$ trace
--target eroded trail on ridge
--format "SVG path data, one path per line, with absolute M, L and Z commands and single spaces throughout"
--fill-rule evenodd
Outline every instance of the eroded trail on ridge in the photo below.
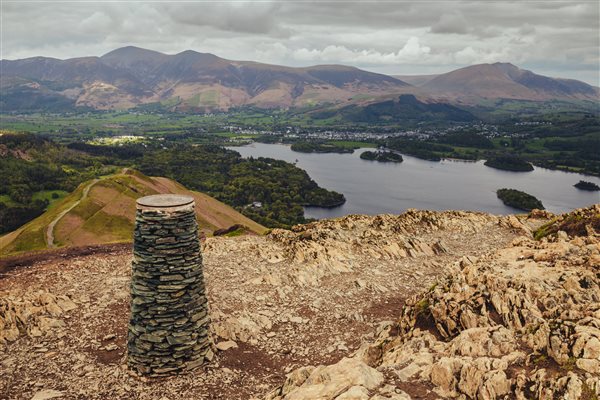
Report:
M 48 248 L 52 248 L 56 247 L 54 243 L 54 229 L 56 225 L 64 216 L 81 203 L 87 196 L 91 188 L 100 180 L 95 179 L 83 189 L 81 198 L 75 202 L 68 208 L 61 212 L 55 219 L 51 221 L 47 228 L 46 233 L 46 240 Z
M 38 392 L 55 390 L 67 398 L 185 399 L 190 398 L 223 399 L 261 398 L 285 380 L 286 373 L 305 365 L 331 364 L 351 354 L 365 341 L 372 341 L 381 321 L 398 320 L 405 298 L 431 286 L 452 262 L 506 245 L 523 232 L 524 227 L 513 217 L 501 218 L 480 213 L 411 211 L 399 216 L 351 216 L 304 225 L 293 231 L 275 230 L 267 237 L 208 238 L 203 247 L 205 277 L 215 343 L 234 341 L 236 346 L 225 351 L 217 351 L 212 363 L 194 372 L 158 381 L 131 377 L 125 366 L 126 335 L 129 314 L 130 252 L 124 249 L 63 260 L 41 261 L 31 267 L 11 271 L 0 283 L 0 315 L 4 311 L 4 327 L 0 324 L 0 398 L 30 399 Z M 18 316 L 27 322 L 24 326 L 10 325 Z

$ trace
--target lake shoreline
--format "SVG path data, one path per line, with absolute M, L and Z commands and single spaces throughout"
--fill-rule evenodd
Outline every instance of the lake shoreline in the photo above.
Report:
M 441 157 L 440 160 L 430 160 L 432 159 L 418 157 L 396 150 L 385 147 L 382 147 L 381 150 L 394 152 L 405 156 L 417 158 L 426 161 L 434 162 L 447 161 L 452 161 L 468 163 L 485 162 L 489 160 L 483 158 L 474 160 L 475 159 L 468 159 L 448 157 Z M 564 168 L 557 168 L 547 167 L 540 165 L 534 161 L 529 162 L 536 168 L 540 168 L 551 171 L 557 171 L 580 175 L 586 177 L 600 178 L 600 174 L 596 175 L 585 172 L 575 171 L 568 167 Z M 308 152 L 293 150 L 291 151 L 303 154 L 352 154 L 345 152 L 336 152 L 332 151 L 320 152 L 314 151 Z M 244 147 L 251 146 L 256 143 L 261 143 L 252 141 L 251 143 L 239 144 L 232 144 L 225 147 L 233 150 Z M 361 150 L 372 150 L 374 147 L 363 147 L 354 149 L 355 152 Z M 292 143 L 267 143 L 270 144 L 275 144 L 289 147 L 291 148 Z M 511 172 L 531 172 L 529 171 L 518 171 L 504 170 Z
M 515 172 L 499 170 L 485 166 L 483 160 L 443 159 L 439 161 L 428 161 L 401 153 L 405 161 L 401 163 L 375 163 L 360 159 L 360 153 L 373 149 L 359 148 L 353 154 L 323 153 L 303 153 L 291 151 L 290 145 L 254 143 L 249 145 L 232 148 L 244 157 L 265 157 L 279 159 L 293 163 L 305 170 L 321 187 L 343 193 L 347 201 L 339 206 L 328 208 L 305 206 L 305 217 L 318 219 L 338 217 L 351 214 L 399 214 L 410 208 L 441 211 L 446 210 L 465 210 L 486 212 L 497 215 L 515 214 L 519 211 L 505 205 L 496 197 L 496 190 L 503 188 L 512 188 L 530 193 L 539 198 L 550 212 L 561 213 L 600 202 L 600 197 L 572 186 L 582 178 L 600 184 L 599 178 L 582 174 L 538 167 L 529 172 Z

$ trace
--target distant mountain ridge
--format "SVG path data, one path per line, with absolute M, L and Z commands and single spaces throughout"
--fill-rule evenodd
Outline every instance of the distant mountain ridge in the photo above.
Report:
M 509 63 L 494 63 L 492 64 L 480 64 L 458 69 L 444 74 L 419 76 L 404 76 L 398 77 L 429 92 L 461 99 L 472 99 L 476 98 L 495 99 L 549 100 L 556 99 L 589 100 L 598 100 L 600 95 L 600 89 L 583 82 L 571 79 L 552 78 L 536 74 L 531 71 L 523 69 Z
M 212 54 L 188 50 L 173 55 L 130 46 L 114 50 L 100 57 L 85 57 L 62 60 L 45 57 L 35 57 L 18 60 L 0 60 L 2 72 L 0 84 L 3 94 L 0 104 L 5 111 L 13 111 L 37 109 L 50 111 L 76 107 L 88 107 L 94 109 L 125 109 L 143 105 L 181 111 L 213 111 L 248 105 L 267 108 L 312 107 L 320 105 L 362 105 L 372 102 L 378 102 L 404 94 L 411 94 L 428 103 L 475 103 L 481 99 L 517 99 L 543 101 L 555 99 L 599 101 L 600 93 L 599 89 L 580 81 L 545 77 L 507 63 L 483 64 L 466 67 L 445 74 L 404 77 L 409 83 L 396 77 L 365 71 L 354 67 L 341 65 L 321 65 L 306 67 L 288 67 L 248 61 L 235 61 L 224 59 Z
M 101 57 L 90 57 L 62 60 L 40 57 L 12 61 L 2 60 L 2 87 L 9 92 L 8 97 L 16 93 L 31 97 L 47 97 L 51 100 L 61 96 L 71 101 L 74 106 L 87 106 L 99 109 L 126 108 L 141 104 L 165 102 L 177 109 L 223 109 L 248 104 L 263 107 L 278 107 L 305 106 L 318 103 L 344 101 L 358 93 L 376 95 L 392 92 L 401 92 L 411 86 L 391 76 L 364 71 L 357 68 L 339 65 L 327 65 L 297 68 L 242 61 L 227 60 L 208 53 L 200 53 L 189 50 L 174 55 L 170 55 L 134 47 L 124 47 L 108 53 Z

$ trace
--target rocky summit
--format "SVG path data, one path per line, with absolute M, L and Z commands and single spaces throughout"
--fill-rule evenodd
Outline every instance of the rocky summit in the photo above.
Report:
M 527 215 L 499 217 L 483 213 L 410 211 L 400 215 L 350 216 L 270 232 L 267 236 L 215 237 L 203 241 L 204 275 L 211 322 L 211 358 L 201 368 L 160 379 L 138 376 L 126 367 L 132 252 L 130 246 L 109 246 L 81 254 L 56 250 L 25 259 L 0 278 L 0 398 L 21 399 L 75 398 L 214 399 L 363 399 L 367 400 L 418 399 L 597 399 L 600 389 L 600 204 L 560 216 L 535 210 Z

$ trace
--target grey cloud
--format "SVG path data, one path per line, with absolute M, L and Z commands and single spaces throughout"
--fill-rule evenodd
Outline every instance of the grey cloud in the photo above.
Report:
M 532 35 L 536 33 L 536 28 L 528 23 L 520 27 L 518 31 L 519 35 L 524 36 Z
M 441 16 L 438 22 L 431 27 L 431 33 L 446 34 L 450 33 L 453 34 L 464 34 L 468 33 L 468 24 L 466 20 L 462 14 L 457 12 L 449 14 L 445 14 Z
M 275 34 L 278 36 L 287 31 L 279 26 L 277 15 L 280 10 L 282 5 L 278 3 L 224 3 L 175 3 L 167 5 L 165 9 L 175 23 L 182 23 L 201 28 L 206 26 L 210 26 L 225 31 L 255 34 Z
M 279 1 L 267 2 L 107 2 L 90 3 L 42 2 L 36 3 L 5 0 L 2 4 L 2 58 L 19 58 L 40 55 L 62 58 L 102 54 L 124 45 L 134 45 L 169 53 L 190 49 L 213 53 L 223 57 L 293 65 L 307 65 L 317 63 L 345 63 L 386 73 L 426 73 L 446 71 L 470 63 L 508 61 L 524 66 L 544 64 L 545 70 L 567 77 L 580 77 L 598 85 L 599 77 L 589 71 L 598 69 L 599 57 L 600 4 L 596 1 L 532 2 L 506 1 L 482 1 L 346 2 L 336 1 L 314 2 Z

